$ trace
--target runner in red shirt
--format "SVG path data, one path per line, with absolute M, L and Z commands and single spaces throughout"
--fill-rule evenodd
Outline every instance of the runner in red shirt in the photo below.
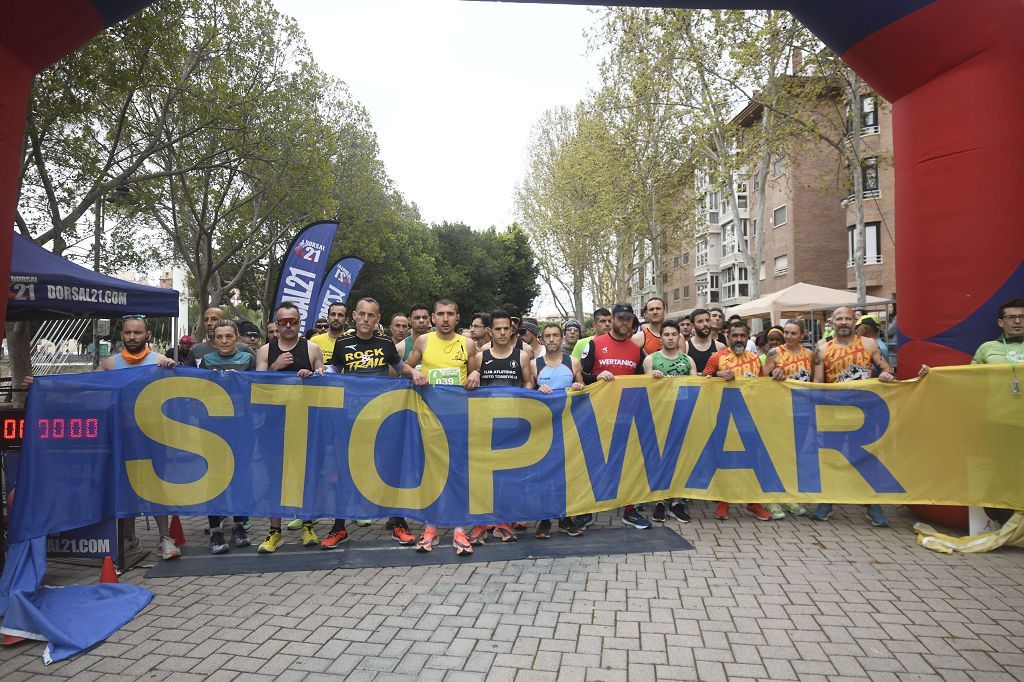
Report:
M 584 383 L 591 384 L 599 381 L 613 381 L 616 376 L 642 374 L 643 356 L 641 348 L 632 341 L 633 323 L 635 316 L 631 305 L 622 303 L 612 306 L 612 328 L 610 332 L 592 339 L 585 350 L 581 360 Z M 622 520 L 624 524 L 640 529 L 648 529 L 652 527 L 651 522 L 631 505 L 627 505 L 624 509 Z M 592 521 L 592 515 L 586 515 L 581 519 L 585 527 Z

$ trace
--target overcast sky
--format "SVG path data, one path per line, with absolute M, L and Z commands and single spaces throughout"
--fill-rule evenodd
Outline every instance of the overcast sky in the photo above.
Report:
M 476 228 L 507 225 L 514 219 L 513 190 L 524 173 L 530 128 L 546 109 L 562 105 L 571 106 L 598 84 L 597 55 L 588 55 L 584 32 L 598 17 L 584 7 L 448 0 L 276 0 L 277 9 L 297 19 L 321 68 L 347 82 L 355 98 L 369 110 L 387 170 L 407 200 L 417 204 L 427 222 L 462 221 Z

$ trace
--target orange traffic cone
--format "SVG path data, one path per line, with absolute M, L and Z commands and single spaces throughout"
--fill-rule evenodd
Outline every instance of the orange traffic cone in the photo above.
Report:
M 104 557 L 99 583 L 119 583 L 119 581 L 114 563 L 111 556 Z
M 178 547 L 182 547 L 187 543 L 180 520 L 179 516 L 173 515 L 169 527 L 169 534 L 170 536 Z

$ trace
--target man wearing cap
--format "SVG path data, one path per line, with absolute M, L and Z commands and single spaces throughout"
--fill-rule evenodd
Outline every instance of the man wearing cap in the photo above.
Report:
M 578 320 L 570 319 L 563 323 L 561 328 L 563 337 L 562 342 L 562 348 L 563 352 L 571 354 L 580 338 L 582 334 L 582 326 Z M 547 348 L 546 341 L 545 348 Z
M 855 331 L 858 336 L 874 340 L 878 346 L 883 358 L 889 359 L 888 347 L 880 337 L 880 326 L 878 318 L 871 314 L 862 316 L 857 320 Z M 873 367 L 875 375 L 880 374 L 882 368 L 878 365 L 873 363 Z
M 255 352 L 261 346 L 261 337 L 259 327 L 250 321 L 245 319 L 236 321 L 240 339 L 246 344 Z
M 593 338 L 589 343 L 582 357 L 582 371 L 585 384 L 592 384 L 598 381 L 614 381 L 617 376 L 628 376 L 642 373 L 643 359 L 643 350 L 632 341 L 632 329 L 635 316 L 632 306 L 626 303 L 613 305 L 611 331 Z M 651 529 L 651 522 L 631 505 L 627 505 L 624 509 L 622 519 L 623 523 L 639 529 Z
M 524 318 L 520 324 L 518 332 L 520 338 L 523 342 L 521 350 L 525 350 L 531 359 L 544 353 L 543 346 L 539 339 L 540 335 L 539 327 L 536 319 L 532 318 Z
M 185 364 L 186 359 L 195 343 L 195 339 L 190 335 L 183 335 L 179 340 L 177 347 L 168 350 L 167 357 L 174 359 L 179 364 Z
M 206 329 L 207 339 L 193 346 L 184 363 L 188 365 L 198 366 L 203 357 L 218 350 L 213 344 L 215 326 L 219 322 L 227 319 L 226 313 L 220 307 L 212 307 L 205 310 L 203 314 L 203 321 Z M 239 340 L 236 345 L 236 352 L 247 352 L 255 355 L 255 351 L 247 344 Z

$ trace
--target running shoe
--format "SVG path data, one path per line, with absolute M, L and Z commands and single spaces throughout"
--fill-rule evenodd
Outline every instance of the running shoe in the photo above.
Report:
M 229 550 L 229 546 L 225 540 L 223 533 L 219 530 L 211 530 L 210 539 L 210 552 L 215 555 L 227 553 Z
M 651 522 L 642 514 L 638 510 L 634 509 L 630 511 L 624 511 L 622 518 L 623 523 L 643 530 L 652 528 Z
M 690 522 L 691 518 L 688 512 L 686 504 L 680 501 L 677 501 L 669 506 L 667 511 L 668 515 L 680 522 L 685 524 Z
M 515 530 L 527 530 L 530 525 L 526 522 L 515 522 L 510 525 Z
M 346 529 L 339 529 L 329 533 L 326 538 L 320 541 L 321 548 L 325 550 L 333 549 L 339 545 L 349 541 L 349 536 Z
M 457 556 L 465 556 L 473 553 L 473 548 L 465 532 L 461 530 L 456 530 L 453 535 L 453 546 Z
M 535 532 L 535 537 L 538 539 L 550 539 L 552 526 L 551 521 L 546 519 L 539 522 Z
M 783 503 L 782 506 L 785 510 L 793 516 L 798 517 L 807 514 L 807 510 L 801 505 L 796 503 Z
M 408 528 L 402 525 L 395 525 L 392 529 L 392 538 L 396 540 L 400 545 L 407 546 L 416 544 L 416 537 L 410 532 Z
M 276 531 L 271 531 L 264 542 L 259 545 L 257 553 L 264 554 L 274 553 L 283 540 L 282 532 L 278 530 Z
M 573 519 L 569 517 L 559 519 L 558 523 L 559 531 L 571 537 L 578 537 L 583 535 L 585 531 L 585 527 L 580 523 L 579 519 Z
M 249 547 L 251 544 L 243 522 L 243 524 L 236 524 L 232 530 L 231 541 L 232 545 L 239 548 L 244 547 Z
M 654 507 L 654 510 L 652 516 L 652 520 L 660 523 L 664 523 L 666 519 L 666 505 L 662 502 L 657 502 Z
M 763 506 L 771 516 L 772 520 L 780 520 L 785 518 L 785 512 L 782 504 L 776 503 L 770 503 Z
M 509 524 L 498 524 L 493 528 L 492 535 L 495 537 L 500 538 L 501 542 L 516 542 L 519 540 Z
M 874 504 L 867 507 L 867 515 L 874 527 L 888 527 L 889 523 L 880 505 Z
M 828 521 L 833 511 L 833 505 L 828 503 L 822 503 L 817 505 L 816 509 L 814 511 L 810 516 L 811 519 L 817 521 Z
M 479 525 L 473 527 L 468 535 L 468 539 L 471 545 L 477 546 L 486 544 L 486 537 L 492 526 Z
M 295 518 L 287 524 L 286 528 L 289 530 L 299 530 L 303 526 L 304 520 L 297 518 Z
M 162 560 L 168 560 L 178 558 L 181 556 L 181 552 L 172 538 L 168 536 L 162 536 L 160 543 L 160 549 Z
M 245 520 L 242 525 L 243 529 L 248 532 L 250 529 L 251 531 L 252 523 L 252 518 L 250 517 L 245 517 Z
M 727 520 L 729 516 L 729 511 L 730 505 L 726 502 L 719 502 L 714 513 L 714 518 L 717 520 Z
M 774 519 L 773 515 L 767 511 L 763 505 L 759 503 L 750 503 L 746 505 L 746 509 L 760 521 L 769 521 Z
M 314 530 L 312 523 L 305 523 L 302 527 L 302 545 L 308 547 L 315 546 L 319 543 L 319 539 Z
M 438 534 L 435 529 L 428 527 L 424 531 L 416 545 L 416 552 L 430 552 L 439 539 Z
M 595 519 L 595 515 L 591 513 L 590 513 L 577 517 L 579 524 L 578 524 L 581 528 L 585 529 L 594 523 Z
M 370 526 L 374 523 L 374 519 L 356 519 L 355 522 L 359 527 L 366 527 Z

